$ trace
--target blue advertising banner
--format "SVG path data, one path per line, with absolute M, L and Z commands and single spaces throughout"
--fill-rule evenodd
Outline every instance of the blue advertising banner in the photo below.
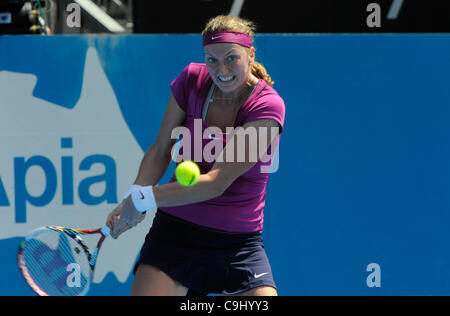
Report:
M 286 105 L 286 119 L 279 150 L 279 167 L 270 177 L 266 198 L 264 240 L 280 295 L 450 295 L 450 256 L 447 245 L 450 239 L 450 58 L 450 35 L 412 35 L 261 35 L 256 38 L 256 59 L 265 65 Z M 169 83 L 190 63 L 204 61 L 200 35 L 134 35 L 130 36 L 0 36 L 0 295 L 33 295 L 21 277 L 16 262 L 16 251 L 22 238 L 37 226 L 54 225 L 82 228 L 95 228 L 103 225 L 107 215 L 120 200 L 137 173 L 142 156 L 155 139 L 170 95 Z M 145 236 L 152 223 L 153 214 L 149 214 L 144 222 L 117 240 L 107 240 L 99 257 L 93 286 L 90 295 L 128 295 L 133 277 L 132 270 Z M 167 183 L 173 175 L 173 162 L 160 183 Z

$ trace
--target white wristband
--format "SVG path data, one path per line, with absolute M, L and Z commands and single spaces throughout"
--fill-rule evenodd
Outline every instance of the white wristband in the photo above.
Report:
M 122 199 L 122 201 L 126 199 L 133 191 L 138 190 L 141 188 L 142 188 L 142 186 L 134 184 L 132 185 L 131 185 L 129 189 L 125 195 Z
M 132 191 L 131 194 L 132 200 L 135 207 L 138 211 L 143 213 L 144 212 L 148 211 L 155 210 L 158 208 L 157 207 L 155 199 L 153 192 L 152 186 L 144 186 L 146 187 L 141 187 Z

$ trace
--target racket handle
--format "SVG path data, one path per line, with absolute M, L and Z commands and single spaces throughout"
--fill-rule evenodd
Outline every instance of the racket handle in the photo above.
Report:
M 110 235 L 110 228 L 108 226 L 104 226 L 101 230 L 101 231 L 105 237 L 111 236 Z

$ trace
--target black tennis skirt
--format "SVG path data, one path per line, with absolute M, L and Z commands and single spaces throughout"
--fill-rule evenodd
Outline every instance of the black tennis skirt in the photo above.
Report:
M 193 295 L 206 295 L 213 293 L 228 295 L 242 293 L 261 286 L 270 286 L 276 288 L 271 269 L 263 244 L 261 232 L 249 233 L 232 233 L 221 231 L 198 225 L 168 214 L 158 209 L 151 228 L 147 235 L 138 260 L 134 269 L 134 274 L 141 263 L 157 267 L 173 279 L 189 289 L 189 293 Z

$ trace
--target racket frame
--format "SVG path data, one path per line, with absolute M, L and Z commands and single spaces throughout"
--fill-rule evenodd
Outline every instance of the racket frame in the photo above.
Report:
M 58 226 L 44 226 L 34 230 L 26 237 L 21 241 L 17 254 L 18 267 L 24 280 L 37 295 L 42 296 L 50 296 L 38 286 L 31 276 L 26 264 L 26 261 L 23 252 L 26 246 L 26 242 L 32 239 L 37 235 L 44 232 L 55 231 L 64 234 L 75 241 L 83 250 L 88 260 L 91 271 L 86 288 L 76 296 L 84 296 L 88 293 L 94 277 L 94 273 L 99 251 L 104 241 L 110 234 L 110 229 L 106 226 L 102 228 L 88 230 L 84 229 L 74 229 Z M 93 253 L 88 248 L 80 236 L 94 235 L 99 233 L 101 236 Z

